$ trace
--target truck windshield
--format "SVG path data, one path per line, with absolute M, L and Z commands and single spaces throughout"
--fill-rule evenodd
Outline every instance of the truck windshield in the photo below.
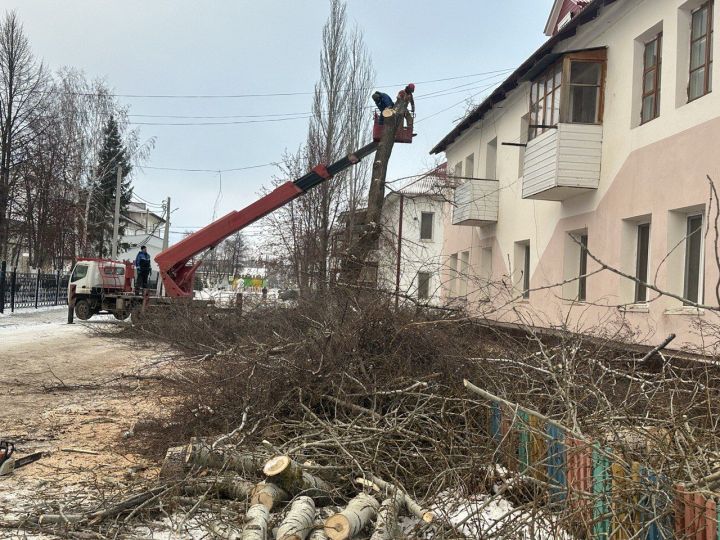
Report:
M 88 271 L 88 267 L 89 266 L 85 265 L 77 264 L 74 269 L 71 278 L 71 282 L 74 282 L 86 277 Z

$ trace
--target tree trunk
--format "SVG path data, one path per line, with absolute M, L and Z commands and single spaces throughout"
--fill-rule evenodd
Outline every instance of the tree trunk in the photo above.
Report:
M 434 519 L 434 514 L 429 510 L 420 505 L 406 493 L 393 484 L 387 482 L 376 476 L 371 476 L 369 481 L 360 477 L 355 481 L 364 486 L 372 488 L 383 493 L 387 496 L 392 497 L 394 493 L 399 493 L 403 497 L 405 505 L 409 513 L 426 523 L 431 523 Z
M 315 517 L 315 505 L 312 498 L 305 496 L 300 496 L 293 502 L 290 510 L 279 526 L 276 536 L 277 540 L 305 540 L 312 530 Z
M 186 495 L 201 495 L 208 492 L 218 498 L 223 498 L 237 500 L 243 500 L 249 497 L 255 486 L 251 483 L 235 475 L 230 476 L 222 476 L 215 478 L 204 478 L 191 483 L 183 487 L 183 490 Z
M 397 491 L 382 502 L 378 515 L 374 532 L 369 540 L 391 540 L 396 537 L 397 520 L 400 509 L 406 501 L 402 493 Z
M 246 515 L 246 519 L 241 538 L 243 540 L 267 540 L 267 534 L 269 515 L 268 509 L 263 504 L 256 504 L 251 506 Z
M 234 450 L 220 449 L 214 449 L 207 443 L 202 442 L 191 444 L 187 447 L 185 460 L 187 464 L 217 469 L 221 468 L 227 471 L 233 471 L 245 475 L 255 475 L 261 470 L 264 459 L 257 455 L 241 453 Z
M 379 507 L 379 505 L 375 498 L 364 493 L 360 493 L 348 503 L 347 507 L 341 512 L 333 515 L 326 520 L 324 526 L 325 533 L 332 540 L 345 540 L 353 537 L 357 535 L 376 517 Z
M 378 240 L 382 231 L 381 226 L 382 213 L 385 195 L 385 187 L 387 168 L 394 144 L 396 131 L 402 124 L 409 103 L 399 99 L 394 109 L 386 109 L 384 113 L 390 112 L 390 115 L 384 118 L 384 129 L 375 154 L 368 197 L 367 210 L 360 237 L 357 242 L 351 245 L 347 254 L 343 274 L 343 281 L 347 284 L 355 284 L 360 280 L 363 267 L 372 247 Z
M 262 504 L 270 511 L 279 503 L 290 499 L 290 495 L 283 489 L 274 483 L 268 482 L 261 482 L 254 487 L 250 496 L 250 505 Z
M 263 472 L 267 477 L 280 486 L 293 496 L 299 493 L 310 496 L 314 498 L 329 500 L 333 489 L 331 485 L 325 481 L 303 470 L 302 466 L 293 460 L 288 456 L 277 456 L 270 459 L 263 468 Z

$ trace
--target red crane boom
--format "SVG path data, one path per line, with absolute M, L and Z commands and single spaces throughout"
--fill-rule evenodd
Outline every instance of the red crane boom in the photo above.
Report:
M 288 203 L 331 177 L 352 166 L 375 151 L 379 143 L 375 141 L 328 166 L 319 165 L 297 180 L 284 183 L 270 193 L 239 211 L 233 211 L 187 237 L 155 256 L 166 293 L 169 297 L 192 297 L 194 276 L 203 260 L 191 261 L 205 251 L 215 247 L 226 238 Z

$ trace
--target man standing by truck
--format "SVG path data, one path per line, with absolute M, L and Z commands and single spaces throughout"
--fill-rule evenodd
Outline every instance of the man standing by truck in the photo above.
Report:
M 136 294 L 140 294 L 147 287 L 148 279 L 151 269 L 151 258 L 144 245 L 142 245 L 137 255 L 135 261 L 135 265 L 137 277 L 135 284 L 135 288 Z

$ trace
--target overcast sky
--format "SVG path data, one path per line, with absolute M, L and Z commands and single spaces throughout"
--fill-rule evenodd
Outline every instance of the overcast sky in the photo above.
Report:
M 53 69 L 69 65 L 83 70 L 88 77 L 102 76 L 117 94 L 154 95 L 218 95 L 295 93 L 299 95 L 234 98 L 121 98 L 131 109 L 132 121 L 153 123 L 248 122 L 248 115 L 278 115 L 310 112 L 312 88 L 319 74 L 320 33 L 329 11 L 325 0 L 3 0 L 1 5 L 18 13 L 36 55 Z M 544 41 L 542 32 L 553 0 L 348 0 L 349 20 L 361 28 L 375 67 L 377 87 L 393 95 L 407 82 L 416 82 L 417 134 L 413 144 L 396 147 L 389 169 L 389 180 L 422 172 L 434 162 L 428 151 L 449 131 L 462 114 L 466 97 L 481 98 L 504 74 L 497 71 L 514 68 Z M 305 140 L 307 119 L 216 125 L 141 125 L 141 139 L 157 139 L 148 166 L 187 169 L 232 169 L 277 162 L 285 149 L 294 150 Z M 219 174 L 147 169 L 135 173 L 134 184 L 137 194 L 154 203 L 172 196 L 173 231 L 202 226 L 212 221 L 220 186 Z M 251 203 L 278 170 L 270 166 L 222 174 L 222 193 L 217 209 L 218 216 Z M 205 116 L 238 116 L 242 118 L 194 119 L 158 118 L 144 115 Z M 425 93 L 445 91 L 445 95 L 422 98 Z M 453 77 L 458 79 L 423 83 Z

